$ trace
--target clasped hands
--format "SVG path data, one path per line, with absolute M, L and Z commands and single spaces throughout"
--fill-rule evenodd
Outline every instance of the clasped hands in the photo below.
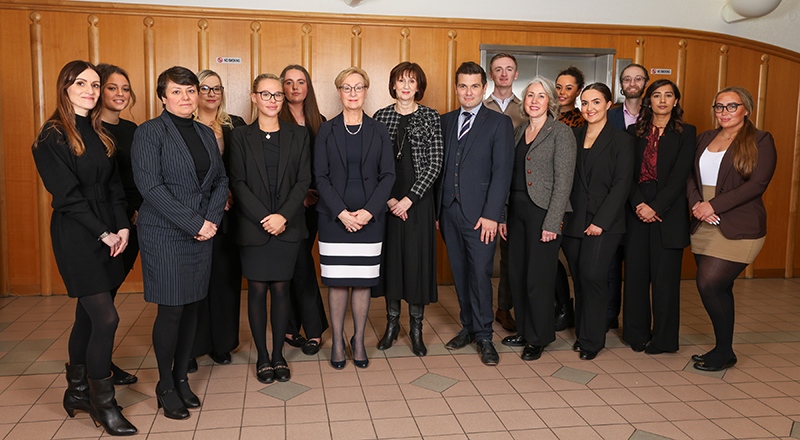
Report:
M 372 218 L 372 214 L 364 209 L 360 209 L 352 213 L 351 211 L 343 210 L 338 216 L 338 218 L 342 223 L 348 232 L 356 232 L 366 225 Z
M 287 221 L 285 217 L 280 214 L 271 214 L 265 217 L 261 220 L 261 224 L 265 231 L 272 235 L 276 236 L 280 234 L 285 231 Z
M 197 235 L 194 236 L 195 239 L 199 241 L 205 241 L 213 238 L 217 231 L 217 225 L 207 220 L 204 220 L 204 223 Z
M 129 240 L 129 236 L 130 232 L 129 229 L 122 229 L 115 233 L 110 233 L 109 235 L 102 239 L 102 242 L 107 245 L 110 249 L 110 256 L 115 257 L 122 253 L 127 246 Z
M 706 222 L 712 225 L 719 225 L 720 221 L 720 217 L 716 214 L 714 209 L 710 202 L 696 202 L 692 208 L 692 215 L 696 218 L 701 221 Z
M 408 210 L 412 206 L 413 202 L 407 197 L 403 197 L 399 202 L 396 198 L 391 198 L 387 203 L 391 213 L 399 218 L 405 222 L 408 218 Z
M 656 221 L 662 222 L 662 220 L 655 210 L 653 210 L 650 206 L 643 202 L 636 206 L 635 212 L 638 218 L 645 223 L 652 223 Z

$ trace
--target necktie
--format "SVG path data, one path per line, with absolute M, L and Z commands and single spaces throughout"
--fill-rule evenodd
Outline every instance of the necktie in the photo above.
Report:
M 469 112 L 463 112 L 462 115 L 464 117 L 464 121 L 463 122 L 459 132 L 458 138 L 459 142 L 469 130 L 471 126 L 470 122 L 472 114 Z

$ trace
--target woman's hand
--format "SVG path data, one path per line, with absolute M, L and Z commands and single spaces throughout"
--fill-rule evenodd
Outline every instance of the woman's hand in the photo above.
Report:
M 271 214 L 264 218 L 261 222 L 262 226 L 266 232 L 276 236 L 285 231 L 287 221 L 283 215 L 279 214 Z
M 200 241 L 205 241 L 211 239 L 216 234 L 217 230 L 217 225 L 207 220 L 205 220 L 203 225 L 198 233 L 194 238 Z
M 692 215 L 699 220 L 707 222 L 711 224 L 719 224 L 719 216 L 715 214 L 713 206 L 708 202 L 697 202 L 692 208 Z
M 657 221 L 661 222 L 662 221 L 656 212 L 650 206 L 645 203 L 640 203 L 636 208 L 636 214 L 640 220 L 646 223 L 651 223 Z
M 228 198 L 226 202 L 225 211 L 229 211 L 232 207 L 234 202 L 233 199 L 232 194 L 229 190 L 229 193 Z
M 407 217 L 408 208 L 409 210 L 413 203 L 408 197 L 404 197 L 399 202 L 390 207 L 393 214 L 405 220 Z
M 507 234 L 508 232 L 506 223 L 499 223 L 498 226 L 497 232 L 500 237 L 505 241 L 507 241 Z
M 372 214 L 368 211 L 362 208 L 351 214 L 356 218 L 356 219 L 362 227 L 366 225 L 373 218 Z
M 316 204 L 319 198 L 318 191 L 314 189 L 309 189 L 304 200 L 304 205 L 306 208 Z
M 598 236 L 602 234 L 603 230 L 599 227 L 593 224 L 590 224 L 588 228 L 584 231 L 585 234 L 589 236 Z
M 555 240 L 558 236 L 558 234 L 543 230 L 542 232 L 541 241 L 546 243 Z
M 345 228 L 348 232 L 355 232 L 361 229 L 362 225 L 360 224 L 355 216 L 355 213 L 344 210 L 338 215 L 338 218 L 342 223 Z
M 111 233 L 104 238 L 100 240 L 110 248 L 110 256 L 115 257 L 120 254 L 127 244 L 127 238 L 125 239 L 114 233 Z
M 130 230 L 126 228 L 118 231 L 117 234 L 122 240 L 121 244 L 118 247 L 118 255 L 122 253 L 126 249 L 128 244 L 129 244 Z

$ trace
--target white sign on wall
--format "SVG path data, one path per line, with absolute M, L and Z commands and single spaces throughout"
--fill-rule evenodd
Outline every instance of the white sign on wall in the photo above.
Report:
M 239 64 L 243 63 L 241 58 L 227 57 L 217 57 L 216 60 L 218 64 Z
M 656 75 L 671 75 L 672 73 L 672 69 L 660 69 L 652 68 L 650 72 L 651 74 Z

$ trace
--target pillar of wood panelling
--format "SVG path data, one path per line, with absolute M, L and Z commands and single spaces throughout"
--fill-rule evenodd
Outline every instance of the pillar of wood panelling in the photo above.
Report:
M 679 48 L 678 53 L 678 59 L 676 77 L 676 84 L 679 90 L 682 90 L 684 83 L 686 71 L 687 48 L 688 42 L 686 39 L 681 39 L 678 43 Z M 686 99 L 684 98 L 682 104 L 681 102 L 682 107 L 686 107 Z
M 759 130 L 763 129 L 763 125 L 766 106 L 766 98 L 768 78 L 768 73 L 769 67 L 768 63 L 770 59 L 769 55 L 763 54 L 761 57 L 761 64 L 759 72 L 758 95 L 756 105 L 756 113 L 755 122 L 756 126 Z M 752 264 L 749 264 L 745 270 L 745 278 L 754 278 L 754 268 Z
M 0 297 L 9 295 L 9 255 L 7 226 L 6 191 L 4 168 L 5 161 L 4 156 L 3 126 L 0 122 Z M 2 120 L 2 108 L 0 108 L 0 121 Z M 0 99 L 2 94 L 2 90 L 0 90 Z
M 795 134 L 793 154 L 792 170 L 789 212 L 789 218 L 786 241 L 785 272 L 785 278 L 793 278 L 794 257 L 798 215 L 798 204 L 800 196 L 800 94 L 798 94 L 797 117 L 795 129 Z
M 52 294 L 52 273 L 51 250 L 51 239 L 49 230 L 50 216 L 50 195 L 46 190 L 41 179 L 37 173 L 37 205 L 38 223 L 40 282 L 40 293 L 46 296 Z M 43 61 L 41 14 L 37 12 L 31 12 L 30 18 L 32 22 L 30 26 L 33 93 L 34 113 L 34 137 L 38 132 L 45 120 L 45 107 Z
M 199 29 L 198 34 L 198 71 L 209 69 L 209 35 L 208 28 L 209 24 L 207 20 L 201 18 L 197 24 Z
M 637 48 L 636 46 L 635 52 L 634 63 L 642 65 L 644 62 L 644 49 L 645 37 L 638 37 L 636 40 Z
M 261 36 L 259 32 L 261 28 L 261 24 L 257 21 L 252 21 L 250 27 L 252 31 L 251 38 L 251 74 L 250 85 L 260 73 L 261 69 L 260 54 Z
M 720 54 L 719 59 L 718 83 L 717 87 L 717 91 L 721 90 L 726 87 L 727 83 L 728 61 L 728 57 L 729 47 L 726 45 L 721 45 L 719 49 Z
M 148 16 L 144 18 L 143 22 L 145 26 L 144 33 L 145 80 L 146 118 L 151 119 L 156 116 L 156 104 L 157 100 L 156 93 L 156 77 L 154 32 L 153 27 L 155 23 L 153 18 Z
M 301 62 L 303 66 L 309 73 L 311 76 L 311 61 L 312 63 L 311 54 L 312 46 L 310 34 L 312 30 L 312 26 L 308 23 L 304 23 L 301 27 L 301 30 L 303 34 L 301 41 Z
M 100 63 L 99 48 L 99 30 L 98 26 L 99 20 L 98 15 L 90 14 L 87 19 L 89 23 L 88 33 L 89 51 L 89 61 L 96 65 Z
M 454 76 L 457 68 L 456 64 L 457 56 L 457 43 L 456 38 L 459 33 L 455 30 L 450 30 L 447 35 L 449 39 L 447 49 L 447 80 L 446 85 L 447 95 L 447 99 L 446 103 L 448 112 L 456 108 L 455 99 Z
M 400 49 L 400 62 L 410 61 L 410 29 L 406 27 L 403 27 L 400 32 L 401 36 Z
M 353 35 L 351 38 L 351 65 L 357 67 L 361 68 L 361 37 L 360 35 L 362 31 L 361 27 L 359 25 L 355 25 L 350 29 Z

